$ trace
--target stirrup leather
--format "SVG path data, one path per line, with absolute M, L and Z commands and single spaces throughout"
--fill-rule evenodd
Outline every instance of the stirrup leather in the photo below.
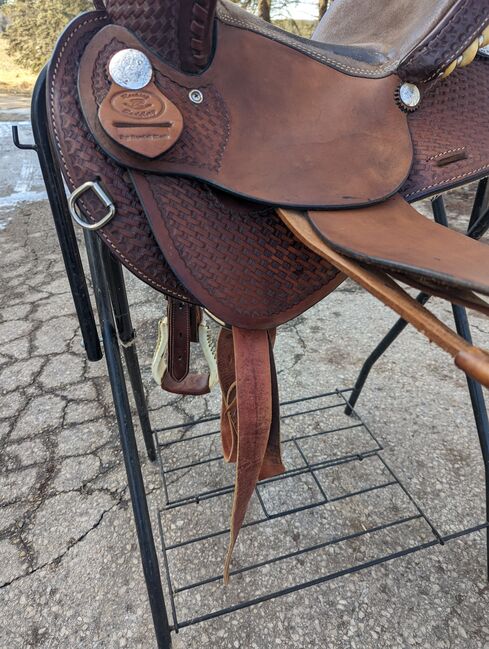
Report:
M 169 325 L 169 321 L 167 315 L 158 322 L 158 337 L 152 363 L 152 377 L 159 387 L 164 387 L 165 380 L 168 370 Z M 198 326 L 198 336 L 200 348 L 201 348 L 209 370 L 205 393 L 209 392 L 214 388 L 218 381 L 218 375 L 215 344 L 212 338 L 208 324 L 203 319 Z M 182 394 L 194 394 L 185 389 L 185 385 L 182 380 Z

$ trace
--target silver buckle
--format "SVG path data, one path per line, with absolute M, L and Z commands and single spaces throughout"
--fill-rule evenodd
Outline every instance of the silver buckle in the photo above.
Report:
M 71 194 L 68 201 L 70 214 L 75 222 L 81 227 L 86 230 L 93 231 L 100 229 L 106 225 L 112 220 L 116 213 L 116 209 L 112 200 L 98 182 L 89 181 L 83 184 Z M 77 208 L 77 203 L 81 196 L 91 189 L 95 195 L 109 212 L 97 223 L 92 224 L 83 219 Z

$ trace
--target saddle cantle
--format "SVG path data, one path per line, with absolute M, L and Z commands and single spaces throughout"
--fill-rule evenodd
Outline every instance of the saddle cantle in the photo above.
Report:
M 170 298 L 170 331 L 163 345 L 169 349 L 169 363 L 154 362 L 163 387 L 177 393 L 208 391 L 210 376 L 188 376 L 188 356 L 190 322 L 196 323 L 202 306 L 224 325 L 218 342 L 217 367 L 223 393 L 222 430 L 224 458 L 237 464 L 229 550 L 224 573 L 227 580 L 232 551 L 257 480 L 282 473 L 277 386 L 273 349 L 276 327 L 304 312 L 335 289 L 349 274 L 456 357 L 459 365 L 489 384 L 488 356 L 476 353 L 403 294 L 391 277 L 489 314 L 489 306 L 473 292 L 489 295 L 489 258 L 483 245 L 429 222 L 408 204 L 413 201 L 489 174 L 489 135 L 485 115 L 489 94 L 489 60 L 477 54 L 489 41 L 489 0 L 420 0 L 370 1 L 335 0 L 310 41 L 287 33 L 256 18 L 226 0 L 96 0 L 96 9 L 75 19 L 60 38 L 48 68 L 48 98 L 52 142 L 70 190 L 73 216 L 84 226 L 95 230 L 127 269 Z

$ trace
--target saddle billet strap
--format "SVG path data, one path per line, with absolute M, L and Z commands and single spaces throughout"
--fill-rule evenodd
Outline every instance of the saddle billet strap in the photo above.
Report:
M 198 327 L 202 317 L 201 308 L 169 297 L 168 302 L 168 363 L 162 379 L 161 386 L 164 390 L 175 394 L 190 395 L 203 395 L 210 392 L 210 373 L 190 373 L 191 342 L 199 342 Z
M 224 581 L 228 582 L 232 553 L 252 495 L 258 481 L 278 475 L 285 471 L 281 456 L 280 441 L 280 424 L 278 386 L 273 355 L 274 331 L 233 329 L 222 329 L 218 344 L 218 365 L 223 397 L 221 418 L 222 426 L 221 430 L 224 458 L 229 462 L 236 462 L 236 478 L 231 519 L 230 541 L 224 569 Z
M 379 270 L 372 266 L 367 266 L 341 254 L 319 236 L 308 218 L 304 214 L 287 210 L 280 210 L 279 215 L 301 240 L 333 264 L 340 270 L 393 310 L 434 343 L 453 357 L 457 366 L 485 386 L 489 388 L 489 354 L 483 350 L 476 348 L 459 336 L 415 300 L 391 279 L 384 270 Z M 472 308 L 487 313 L 488 304 L 481 309 L 477 299 L 473 301 Z M 403 280 L 409 283 L 409 276 L 404 276 Z M 445 298 L 451 299 L 451 294 L 445 294 Z

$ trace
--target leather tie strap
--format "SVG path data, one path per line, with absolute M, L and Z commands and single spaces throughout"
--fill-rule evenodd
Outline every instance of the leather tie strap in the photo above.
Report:
M 223 398 L 221 421 L 223 452 L 227 462 L 236 462 L 236 478 L 232 512 L 230 541 L 224 569 L 224 582 L 228 584 L 230 564 L 234 547 L 256 484 L 260 480 L 278 475 L 285 471 L 280 452 L 280 425 L 278 388 L 273 355 L 274 330 L 245 330 L 234 327 L 232 331 L 223 329 L 219 337 L 218 350 L 218 366 Z

